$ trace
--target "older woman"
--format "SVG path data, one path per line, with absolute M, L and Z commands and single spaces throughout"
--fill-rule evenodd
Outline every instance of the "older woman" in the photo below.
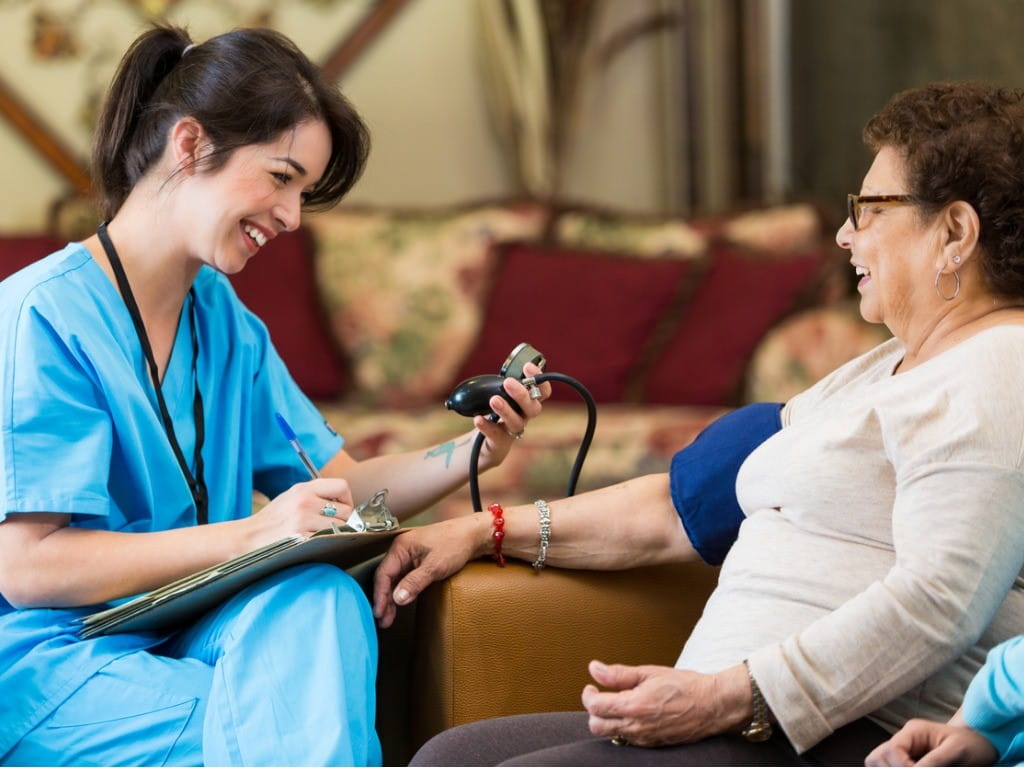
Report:
M 722 566 L 720 582 L 674 668 L 590 663 L 593 681 L 581 694 L 585 712 L 504 718 L 455 728 L 429 742 L 413 761 L 422 764 L 777 764 L 861 762 L 872 748 L 912 717 L 947 718 L 957 709 L 965 689 L 990 648 L 1018 632 L 1024 617 L 1024 593 L 1016 582 L 1024 560 L 1024 183 L 1024 92 L 967 83 L 943 83 L 902 92 L 868 123 L 863 136 L 876 156 L 837 236 L 859 278 L 860 310 L 867 320 L 886 324 L 894 337 L 784 404 L 781 428 L 745 458 L 735 486 L 745 518 Z M 611 569 L 696 557 L 691 516 L 674 501 L 681 478 L 675 473 L 642 478 L 563 501 L 511 508 L 501 514 L 503 555 L 568 568 Z M 479 515 L 416 530 L 398 538 L 378 571 L 374 612 L 384 625 L 426 586 L 494 548 L 491 515 Z

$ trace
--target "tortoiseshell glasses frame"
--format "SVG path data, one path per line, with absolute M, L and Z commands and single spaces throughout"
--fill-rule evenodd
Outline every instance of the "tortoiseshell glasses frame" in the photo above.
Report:
M 860 207 L 864 204 L 906 204 L 914 202 L 913 196 L 904 194 L 888 195 L 867 195 L 847 194 L 847 208 L 848 216 L 855 231 L 859 228 L 858 222 Z

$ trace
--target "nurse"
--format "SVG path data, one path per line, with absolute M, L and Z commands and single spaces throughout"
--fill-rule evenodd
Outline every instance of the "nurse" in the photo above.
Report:
M 468 460 L 448 465 L 431 449 L 357 463 L 290 377 L 260 321 L 240 303 L 224 275 L 238 272 L 274 236 L 298 227 L 303 209 L 331 207 L 348 191 L 363 169 L 369 144 L 366 128 L 352 107 L 289 40 L 272 31 L 242 28 L 195 45 L 182 29 L 158 26 L 140 36 L 124 56 L 107 97 L 96 134 L 93 170 L 105 223 L 95 235 L 38 261 L 0 285 L 0 762 L 8 764 L 359 765 L 380 763 L 381 753 L 373 722 L 376 649 L 372 615 L 362 592 L 343 571 L 327 565 L 296 566 L 252 585 L 189 626 L 172 633 L 120 634 L 81 641 L 75 618 L 276 540 L 325 528 L 325 515 L 344 521 L 357 501 L 386 486 L 392 511 L 403 519 L 465 483 Z M 526 415 L 519 415 L 499 396 L 491 401 L 500 423 L 477 418 L 474 426 L 486 436 L 480 466 L 499 464 L 540 405 L 518 381 L 508 380 L 504 388 Z M 284 413 L 323 476 L 312 480 L 277 429 L 274 412 Z M 253 488 L 273 499 L 261 511 L 250 513 Z

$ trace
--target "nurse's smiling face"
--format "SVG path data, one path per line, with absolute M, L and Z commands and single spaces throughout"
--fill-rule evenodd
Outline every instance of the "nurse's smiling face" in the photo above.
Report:
M 187 196 L 185 208 L 188 212 L 188 249 L 195 258 L 226 274 L 238 272 L 269 241 L 284 231 L 292 231 L 299 226 L 304 198 L 322 177 L 330 157 L 332 139 L 323 121 L 311 120 L 299 124 L 268 143 L 243 146 L 233 152 L 222 168 L 212 172 L 195 171 L 179 189 Z

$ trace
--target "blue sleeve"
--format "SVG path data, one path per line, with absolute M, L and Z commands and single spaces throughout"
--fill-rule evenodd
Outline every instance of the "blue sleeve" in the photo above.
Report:
M 672 500 L 692 544 L 702 559 L 713 565 L 721 564 L 735 539 L 744 516 L 737 499 L 735 487 L 736 477 L 742 463 L 752 451 L 781 428 L 781 403 L 759 403 L 740 408 L 716 420 L 702 431 L 692 443 L 674 456 L 670 467 L 670 487 Z
M 294 430 L 299 441 L 317 467 L 321 467 L 342 448 L 344 441 L 294 381 L 272 343 L 263 322 L 245 309 L 252 331 L 257 334 L 262 348 L 260 363 L 253 379 L 253 406 L 251 411 L 253 442 L 253 483 L 255 488 L 271 498 L 298 482 L 309 480 L 309 476 L 289 442 L 284 437 L 275 419 L 275 413 L 279 412 Z
M 110 515 L 109 470 L 113 441 L 110 415 L 98 387 L 71 345 L 42 315 L 28 307 L 5 327 L 0 346 L 2 357 L 0 390 L 4 395 L 0 409 L 0 457 L 2 461 L 0 521 L 10 512 L 48 511 L 91 516 Z
M 1014 765 L 1024 761 L 1024 636 L 1017 636 L 997 646 L 990 651 L 984 664 L 969 686 L 963 702 L 963 716 L 968 725 L 991 741 L 1000 755 L 1000 764 Z

